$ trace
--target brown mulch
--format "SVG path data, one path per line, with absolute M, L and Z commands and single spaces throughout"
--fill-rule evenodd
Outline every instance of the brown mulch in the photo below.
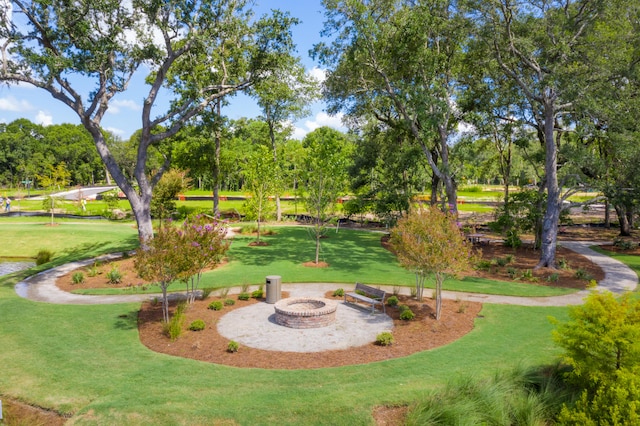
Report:
M 173 343 L 162 333 L 162 313 L 160 304 L 144 303 L 139 314 L 139 324 L 140 338 L 143 344 L 153 350 L 173 355 L 214 363 L 247 368 L 292 369 L 301 369 L 331 367 L 367 363 L 401 357 L 447 344 L 461 337 L 472 330 L 474 322 L 481 308 L 481 303 L 445 300 L 440 321 L 435 321 L 435 301 L 428 299 L 418 302 L 406 296 L 398 296 L 401 304 L 409 306 L 416 315 L 412 321 L 399 320 L 400 309 L 388 308 L 387 313 L 394 321 L 393 337 L 395 342 L 389 347 L 378 346 L 373 343 L 359 347 L 316 353 L 277 352 L 243 347 L 236 353 L 226 352 L 229 340 L 219 335 L 216 328 L 218 319 L 232 310 L 258 302 L 258 300 L 240 301 L 235 295 L 227 297 L 236 301 L 235 305 L 225 307 L 220 311 L 208 310 L 207 306 L 213 301 L 222 299 L 216 296 L 197 301 L 185 311 L 185 329 L 192 322 L 198 319 L 204 320 L 207 325 L 205 330 L 196 332 L 187 330 Z M 328 292 L 324 297 L 333 298 L 332 292 Z
M 237 302 L 218 311 L 206 309 L 210 302 L 221 298 L 214 295 L 204 301 L 198 301 L 185 312 L 185 330 L 179 339 L 173 342 L 163 334 L 161 320 L 161 308 L 160 304 L 144 303 L 139 313 L 138 325 L 141 342 L 150 349 L 167 354 L 209 362 L 246 368 L 299 369 L 318 368 L 366 363 L 401 357 L 447 344 L 456 340 L 471 331 L 481 309 L 480 303 L 444 300 L 442 317 L 439 322 L 434 319 L 434 301 L 427 298 L 421 303 L 404 296 L 400 297 L 401 303 L 409 306 L 417 314 L 413 321 L 403 321 L 398 318 L 399 311 L 391 307 L 386 311 L 394 320 L 394 343 L 387 347 L 378 346 L 373 343 L 356 348 L 318 353 L 299 353 L 267 351 L 241 346 L 237 353 L 226 352 L 228 340 L 217 333 L 216 320 L 230 311 L 260 301 L 253 299 L 246 301 L 238 301 L 236 296 L 229 296 Z M 564 269 L 550 270 L 546 269 L 534 270 L 539 258 L 539 252 L 526 246 L 514 250 L 497 243 L 479 245 L 483 259 L 495 262 L 488 271 L 473 271 L 472 275 L 512 282 L 507 268 L 514 268 L 522 272 L 532 270 L 535 282 L 516 277 L 519 282 L 528 282 L 532 285 L 557 286 L 580 289 L 585 288 L 588 282 L 575 277 L 575 271 L 582 269 L 598 281 L 604 278 L 604 271 L 587 259 L 565 248 L 558 247 L 557 259 L 565 259 L 568 267 Z M 87 275 L 89 268 L 83 268 L 85 279 L 84 284 L 72 284 L 72 272 L 59 278 L 57 286 L 66 291 L 83 288 L 149 286 L 147 282 L 137 277 L 133 264 L 133 258 L 113 262 L 123 275 L 123 281 L 117 285 L 109 284 L 105 274 L 112 268 L 111 264 L 97 265 L 98 274 L 92 278 Z M 377 425 L 402 425 L 408 407 L 380 406 L 374 408 L 373 414 Z M 196 319 L 203 319 L 207 325 L 205 330 L 198 332 L 186 330 L 189 324 Z M 513 262 L 500 268 L 495 259 L 513 255 Z M 558 281 L 547 280 L 554 274 L 558 274 Z M 311 262 L 305 266 L 326 267 L 330 265 L 316 265 Z M 329 291 L 324 297 L 332 297 Z

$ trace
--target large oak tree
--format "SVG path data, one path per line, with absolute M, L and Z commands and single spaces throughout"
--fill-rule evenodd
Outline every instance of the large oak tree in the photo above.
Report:
M 293 20 L 286 14 L 277 11 L 255 20 L 245 0 L 200 1 L 176 0 L 164 2 L 156 1 L 82 0 L 71 3 L 60 0 L 15 0 L 5 4 L 0 20 L 1 59 L 0 80 L 13 84 L 26 83 L 46 91 L 77 114 L 82 124 L 90 133 L 103 162 L 131 204 L 137 222 L 141 241 L 153 237 L 150 209 L 153 188 L 169 165 L 169 155 L 161 167 L 151 172 L 147 169 L 148 151 L 176 134 L 182 126 L 218 99 L 248 88 L 269 74 L 293 48 L 290 31 Z M 133 179 L 128 179 L 112 154 L 101 130 L 101 122 L 111 103 L 118 94 L 126 91 L 135 73 L 146 73 L 147 90 L 143 101 L 140 136 Z M 167 98 L 171 101 L 166 109 L 161 106 Z

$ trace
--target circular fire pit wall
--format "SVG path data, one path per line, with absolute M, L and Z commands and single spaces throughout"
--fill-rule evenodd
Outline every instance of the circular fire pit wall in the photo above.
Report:
M 292 328 L 297 328 L 301 329 L 308 328 L 317 328 L 326 326 L 334 322 L 337 305 L 336 301 L 323 298 L 286 298 L 275 303 L 275 320 L 277 324 Z

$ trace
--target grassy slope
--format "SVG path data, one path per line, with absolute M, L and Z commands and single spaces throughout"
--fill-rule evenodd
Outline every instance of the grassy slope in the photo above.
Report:
M 408 402 L 424 388 L 441 384 L 452 374 L 490 374 L 497 368 L 504 368 L 519 363 L 549 362 L 556 353 L 549 336 L 551 326 L 545 318 L 550 314 L 565 319 L 565 308 L 529 308 L 489 305 L 485 307 L 474 331 L 452 345 L 404 358 L 368 365 L 304 371 L 248 370 L 219 366 L 157 354 L 146 349 L 138 341 L 135 321 L 137 306 L 132 304 L 95 306 L 62 306 L 31 302 L 14 295 L 10 284 L 5 283 L 0 290 L 0 357 L 3 373 L 0 377 L 1 392 L 65 412 L 79 412 L 99 423 L 147 423 L 162 424 L 233 419 L 240 424 L 267 424 L 275 422 L 286 424 L 365 424 L 369 419 L 369 409 L 372 404 Z
M 0 279 L 0 362 L 3 373 L 0 377 L 0 393 L 65 412 L 74 412 L 76 422 L 91 424 L 178 424 L 209 423 L 230 419 L 241 424 L 371 424 L 370 407 L 377 404 L 409 402 L 425 388 L 442 384 L 449 376 L 457 374 L 492 374 L 496 368 L 506 368 L 519 363 L 538 363 L 551 361 L 557 353 L 551 342 L 547 314 L 566 320 L 565 308 L 532 308 L 486 305 L 474 331 L 462 339 L 445 347 L 404 358 L 367 365 L 303 371 L 249 370 L 220 366 L 153 353 L 139 343 L 136 327 L 137 304 L 95 306 L 63 306 L 32 302 L 19 298 L 13 291 L 14 278 Z M 352 260 L 355 265 L 354 275 L 368 269 L 355 261 L 368 258 L 371 245 L 378 237 L 356 232 L 354 237 L 364 248 L 353 242 L 350 259 L 343 259 L 346 268 Z M 282 255 L 307 257 L 306 250 L 290 243 L 279 247 Z M 92 256 L 109 242 L 101 240 L 102 232 L 95 235 L 90 247 Z M 275 259 L 253 253 L 255 258 L 247 263 L 263 267 Z M 65 247 L 70 257 L 88 255 L 82 248 Z M 90 234 L 102 228 L 86 230 Z
M 255 237 L 241 235 L 236 237 L 228 254 L 230 262 L 219 269 L 203 275 L 201 287 L 219 287 L 246 284 L 263 284 L 266 275 L 281 275 L 284 282 L 328 282 L 352 284 L 357 281 L 373 285 L 395 285 L 410 286 L 414 285 L 414 275 L 400 267 L 392 254 L 380 246 L 381 234 L 341 229 L 337 234 L 332 230 L 322 242 L 321 260 L 329 262 L 330 268 L 310 268 L 302 264 L 312 260 L 315 253 L 315 244 L 309 236 L 307 229 L 300 227 L 276 227 L 276 235 L 261 238 L 270 243 L 265 247 L 252 247 L 248 245 Z M 570 293 L 576 290 L 549 287 L 518 282 L 508 283 L 470 277 L 463 280 L 449 279 L 445 282 L 445 289 L 481 293 L 536 297 L 558 295 Z M 108 289 L 83 290 L 78 293 L 93 294 L 117 294 L 123 290 Z M 182 291 L 185 285 L 176 283 L 169 290 Z M 151 287 L 148 292 L 157 292 L 157 288 Z M 430 279 L 426 286 L 434 286 Z

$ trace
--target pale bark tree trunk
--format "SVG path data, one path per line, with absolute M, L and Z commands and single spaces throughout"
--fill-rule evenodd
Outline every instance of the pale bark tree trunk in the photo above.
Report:
M 544 104 L 544 128 L 545 150 L 546 154 L 545 159 L 545 169 L 547 193 L 547 207 L 543 218 L 541 240 L 541 256 L 536 268 L 548 267 L 551 268 L 556 268 L 555 260 L 557 244 L 557 238 L 560 208 L 560 192 L 558 184 L 557 169 L 557 150 L 556 141 L 554 137 L 555 107 L 556 95 L 551 88 L 545 89 Z
M 221 186 L 220 171 L 220 163 L 221 141 L 220 128 L 221 122 L 215 129 L 214 142 L 215 142 L 214 155 L 214 162 L 212 171 L 213 177 L 213 212 L 216 217 L 220 212 L 219 203 L 219 195 Z M 221 99 L 216 102 L 216 113 L 219 120 L 221 117 Z

